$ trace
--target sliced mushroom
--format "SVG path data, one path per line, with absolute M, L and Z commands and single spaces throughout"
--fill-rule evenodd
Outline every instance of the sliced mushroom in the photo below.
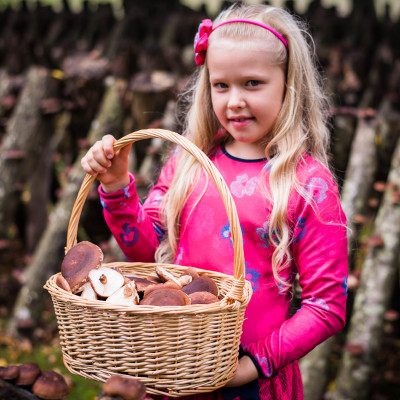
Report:
M 144 384 L 138 379 L 133 378 L 129 377 L 124 377 L 120 375 L 111 375 L 107 380 L 104 385 L 103 390 L 106 394 L 113 396 L 119 396 L 125 400 L 141 400 L 145 398 L 146 392 L 146 388 Z
M 218 297 L 219 293 L 218 287 L 215 282 L 214 280 L 207 276 L 200 276 L 200 277 L 192 280 L 192 282 L 182 288 L 182 291 L 187 294 L 188 294 L 201 291 L 206 291 L 211 293 L 217 297 Z
M 124 285 L 124 276 L 116 270 L 103 266 L 96 269 L 92 269 L 89 273 L 89 279 L 94 290 L 98 296 L 103 297 L 108 297 Z
M 12 380 L 17 378 L 19 374 L 19 369 L 17 365 L 9 365 L 6 367 L 0 368 L 0 378 L 6 380 Z
M 155 269 L 155 270 L 157 274 L 163 282 L 171 281 L 175 283 L 179 286 L 181 287 L 182 286 L 178 279 L 174 277 L 171 273 L 167 271 L 164 267 L 157 265 Z
M 91 300 L 98 300 L 98 297 L 92 286 L 90 281 L 88 282 L 87 282 L 79 289 L 81 292 L 80 296 L 83 298 Z
M 136 286 L 136 288 L 139 293 L 144 292 L 147 287 L 154 284 L 154 282 L 149 280 L 145 278 L 138 277 L 133 275 L 126 275 L 124 276 L 130 279 L 130 280 L 135 282 Z
M 211 304 L 220 301 L 218 297 L 211 293 L 206 291 L 200 291 L 198 292 L 194 292 L 188 295 L 191 301 L 191 304 Z
M 88 281 L 88 275 L 91 270 L 101 267 L 103 256 L 102 249 L 90 242 L 84 241 L 77 244 L 70 249 L 65 256 L 61 265 L 61 273 L 68 283 L 73 293 L 76 293 L 80 286 L 81 286 Z
M 32 385 L 38 376 L 40 375 L 41 371 L 40 367 L 35 363 L 31 362 L 26 362 L 18 366 L 19 372 L 18 376 L 14 383 L 17 385 L 24 386 Z
M 106 301 L 112 304 L 121 305 L 135 305 L 139 304 L 139 296 L 134 282 L 131 282 L 121 287 L 106 299 Z
M 54 371 L 48 370 L 44 370 L 34 382 L 32 387 L 32 391 L 34 394 L 42 399 L 57 400 L 66 398 L 68 396 L 69 392 L 68 386 L 63 376 L 59 374 Z
M 57 286 L 64 290 L 68 292 L 72 292 L 70 287 L 67 281 L 62 275 L 63 274 L 58 274 L 56 278 L 56 282 Z
M 145 296 L 143 300 L 139 303 L 142 305 L 165 306 L 184 306 L 190 304 L 190 300 L 188 296 L 180 290 L 171 288 L 166 288 L 164 289 L 156 290 Z

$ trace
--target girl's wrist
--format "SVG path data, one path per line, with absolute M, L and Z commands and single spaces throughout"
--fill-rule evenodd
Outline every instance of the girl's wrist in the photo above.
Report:
M 124 188 L 130 184 L 130 177 L 128 174 L 127 176 L 120 180 L 115 181 L 108 183 L 101 183 L 102 188 L 103 192 L 107 193 L 108 194 L 116 192 Z

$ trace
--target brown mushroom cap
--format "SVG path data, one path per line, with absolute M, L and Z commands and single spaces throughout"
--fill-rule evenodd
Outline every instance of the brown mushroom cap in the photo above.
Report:
M 33 384 L 32 388 L 32 392 L 37 396 L 43 399 L 50 400 L 58 400 L 67 397 L 69 393 L 69 389 L 67 384 L 63 376 L 59 374 L 54 371 L 48 370 L 44 370 L 38 377 Z
M 111 375 L 107 380 L 104 385 L 103 389 L 106 394 L 114 396 L 119 396 L 125 400 L 141 400 L 145 397 L 146 391 L 146 387 L 139 379 L 124 377 L 120 375 Z
M 169 288 L 180 290 L 181 288 L 182 287 L 176 284 L 177 283 L 170 281 L 166 281 L 168 282 L 162 283 L 149 285 L 145 290 L 143 296 L 144 297 L 148 296 L 150 293 L 156 290 L 164 289 Z
M 93 269 L 100 267 L 103 259 L 103 252 L 99 247 L 88 241 L 82 241 L 71 248 L 65 256 L 61 265 L 61 273 L 68 283 L 73 293 L 75 293 L 79 287 L 87 281 L 89 272 Z
M 190 304 L 190 300 L 188 296 L 180 290 L 171 288 L 166 288 L 162 289 L 156 290 L 152 292 L 145 296 L 143 300 L 141 300 L 140 305 L 166 306 L 184 306 Z
M 12 380 L 17 378 L 19 374 L 19 369 L 17 365 L 9 365 L 6 367 L 0 368 L 0 378 L 6 380 Z
M 217 297 L 218 297 L 219 291 L 217 286 L 214 280 L 207 276 L 201 276 L 198 278 L 194 279 L 187 285 L 182 288 L 182 291 L 187 294 L 190 294 L 195 292 L 206 291 L 211 293 Z
M 180 275 L 183 276 L 188 275 L 192 277 L 193 279 L 193 280 L 199 277 L 200 276 L 197 271 L 194 267 L 189 267 Z
M 17 385 L 26 386 L 28 385 L 32 385 L 38 376 L 40 375 L 41 371 L 40 367 L 35 363 L 31 362 L 27 362 L 18 366 L 19 372 L 19 373 L 18 377 L 14 383 Z
M 62 289 L 68 292 L 71 292 L 71 289 L 67 281 L 62 275 L 63 274 L 58 274 L 56 278 L 56 285 Z
M 194 292 L 188 295 L 191 301 L 191 304 L 211 304 L 220 301 L 218 297 L 211 293 L 206 291 L 200 291 L 198 292 Z

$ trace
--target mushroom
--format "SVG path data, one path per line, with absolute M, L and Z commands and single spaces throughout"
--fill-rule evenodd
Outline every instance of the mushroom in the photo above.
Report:
M 156 282 L 152 281 L 148 280 L 148 279 L 135 276 L 131 275 L 126 275 L 124 276 L 130 279 L 130 280 L 135 282 L 136 286 L 136 288 L 139 293 L 144 292 L 147 287 L 154 284 Z
M 70 249 L 65 256 L 61 265 L 61 273 L 68 283 L 73 293 L 76 293 L 80 286 L 87 282 L 89 271 L 100 267 L 103 259 L 103 254 L 100 248 L 92 243 L 84 241 L 77 244 Z
M 96 269 L 92 269 L 89 273 L 89 279 L 94 290 L 98 296 L 103 297 L 108 297 L 121 288 L 124 284 L 124 277 L 121 273 L 114 269 L 103 266 Z
M 12 380 L 17 378 L 19 374 L 19 369 L 17 365 L 9 365 L 6 367 L 0 368 L 0 378 L 6 380 Z
M 67 281 L 63 276 L 62 274 L 58 274 L 56 278 L 56 285 L 62 289 L 68 292 L 71 292 L 71 290 L 70 286 Z
M 187 294 L 190 294 L 196 292 L 202 291 L 206 291 L 211 293 L 217 297 L 218 297 L 219 293 L 218 287 L 215 282 L 214 280 L 207 276 L 201 276 L 198 278 L 194 279 L 187 285 L 182 288 L 182 291 Z
M 81 297 L 86 299 L 93 300 L 97 300 L 98 298 L 98 297 L 92 286 L 90 281 L 88 282 L 87 282 L 79 289 L 81 292 Z
M 31 362 L 26 362 L 18 366 L 19 374 L 17 378 L 14 383 L 17 385 L 24 386 L 32 385 L 38 376 L 40 375 L 41 371 L 40 367 L 35 363 Z
M 154 291 L 145 296 L 143 300 L 139 303 L 142 305 L 165 306 L 184 306 L 190 304 L 190 300 L 188 296 L 180 290 L 171 288 L 167 288 L 163 289 L 155 290 Z
M 124 377 L 120 375 L 111 375 L 107 380 L 104 385 L 103 390 L 106 394 L 113 396 L 120 396 L 124 400 L 141 400 L 145 398 L 146 392 L 146 388 L 144 384 L 139 380 L 134 378 L 128 377 Z
M 138 293 L 136 289 L 135 282 L 130 282 L 117 290 L 111 295 L 105 301 L 112 304 L 121 305 L 135 305 L 139 304 L 139 297 Z
M 199 277 L 200 276 L 197 271 L 194 267 L 188 267 L 181 275 L 181 277 L 184 276 L 188 275 L 192 277 L 192 279 L 195 279 Z
M 143 298 L 150 294 L 152 292 L 156 290 L 164 289 L 169 288 L 180 290 L 181 288 L 181 286 L 172 281 L 168 281 L 164 283 L 162 283 L 149 285 L 145 290 L 143 294 Z
M 175 283 L 179 286 L 182 287 L 182 286 L 178 279 L 176 278 L 169 272 L 164 268 L 158 265 L 157 265 L 155 269 L 155 270 L 157 274 L 163 282 L 171 281 Z
M 220 301 L 218 297 L 211 293 L 206 291 L 200 291 L 198 292 L 194 292 L 188 295 L 191 301 L 191 304 L 211 304 Z
M 48 370 L 44 370 L 34 382 L 32 387 L 32 391 L 34 394 L 42 399 L 51 400 L 57 400 L 66 398 L 68 396 L 69 392 L 68 386 L 63 376 L 59 374 L 54 371 Z

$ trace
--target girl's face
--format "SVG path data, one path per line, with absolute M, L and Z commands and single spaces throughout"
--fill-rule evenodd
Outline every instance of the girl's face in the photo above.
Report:
M 280 66 L 274 65 L 270 47 L 259 39 L 239 42 L 232 39 L 225 38 L 216 40 L 209 47 L 207 53 L 207 64 L 209 69 L 212 103 L 214 111 L 220 123 L 230 133 L 234 140 L 229 148 L 236 153 L 232 155 L 244 158 L 252 158 L 265 157 L 264 149 L 261 143 L 270 132 L 281 108 L 285 89 L 285 74 Z

